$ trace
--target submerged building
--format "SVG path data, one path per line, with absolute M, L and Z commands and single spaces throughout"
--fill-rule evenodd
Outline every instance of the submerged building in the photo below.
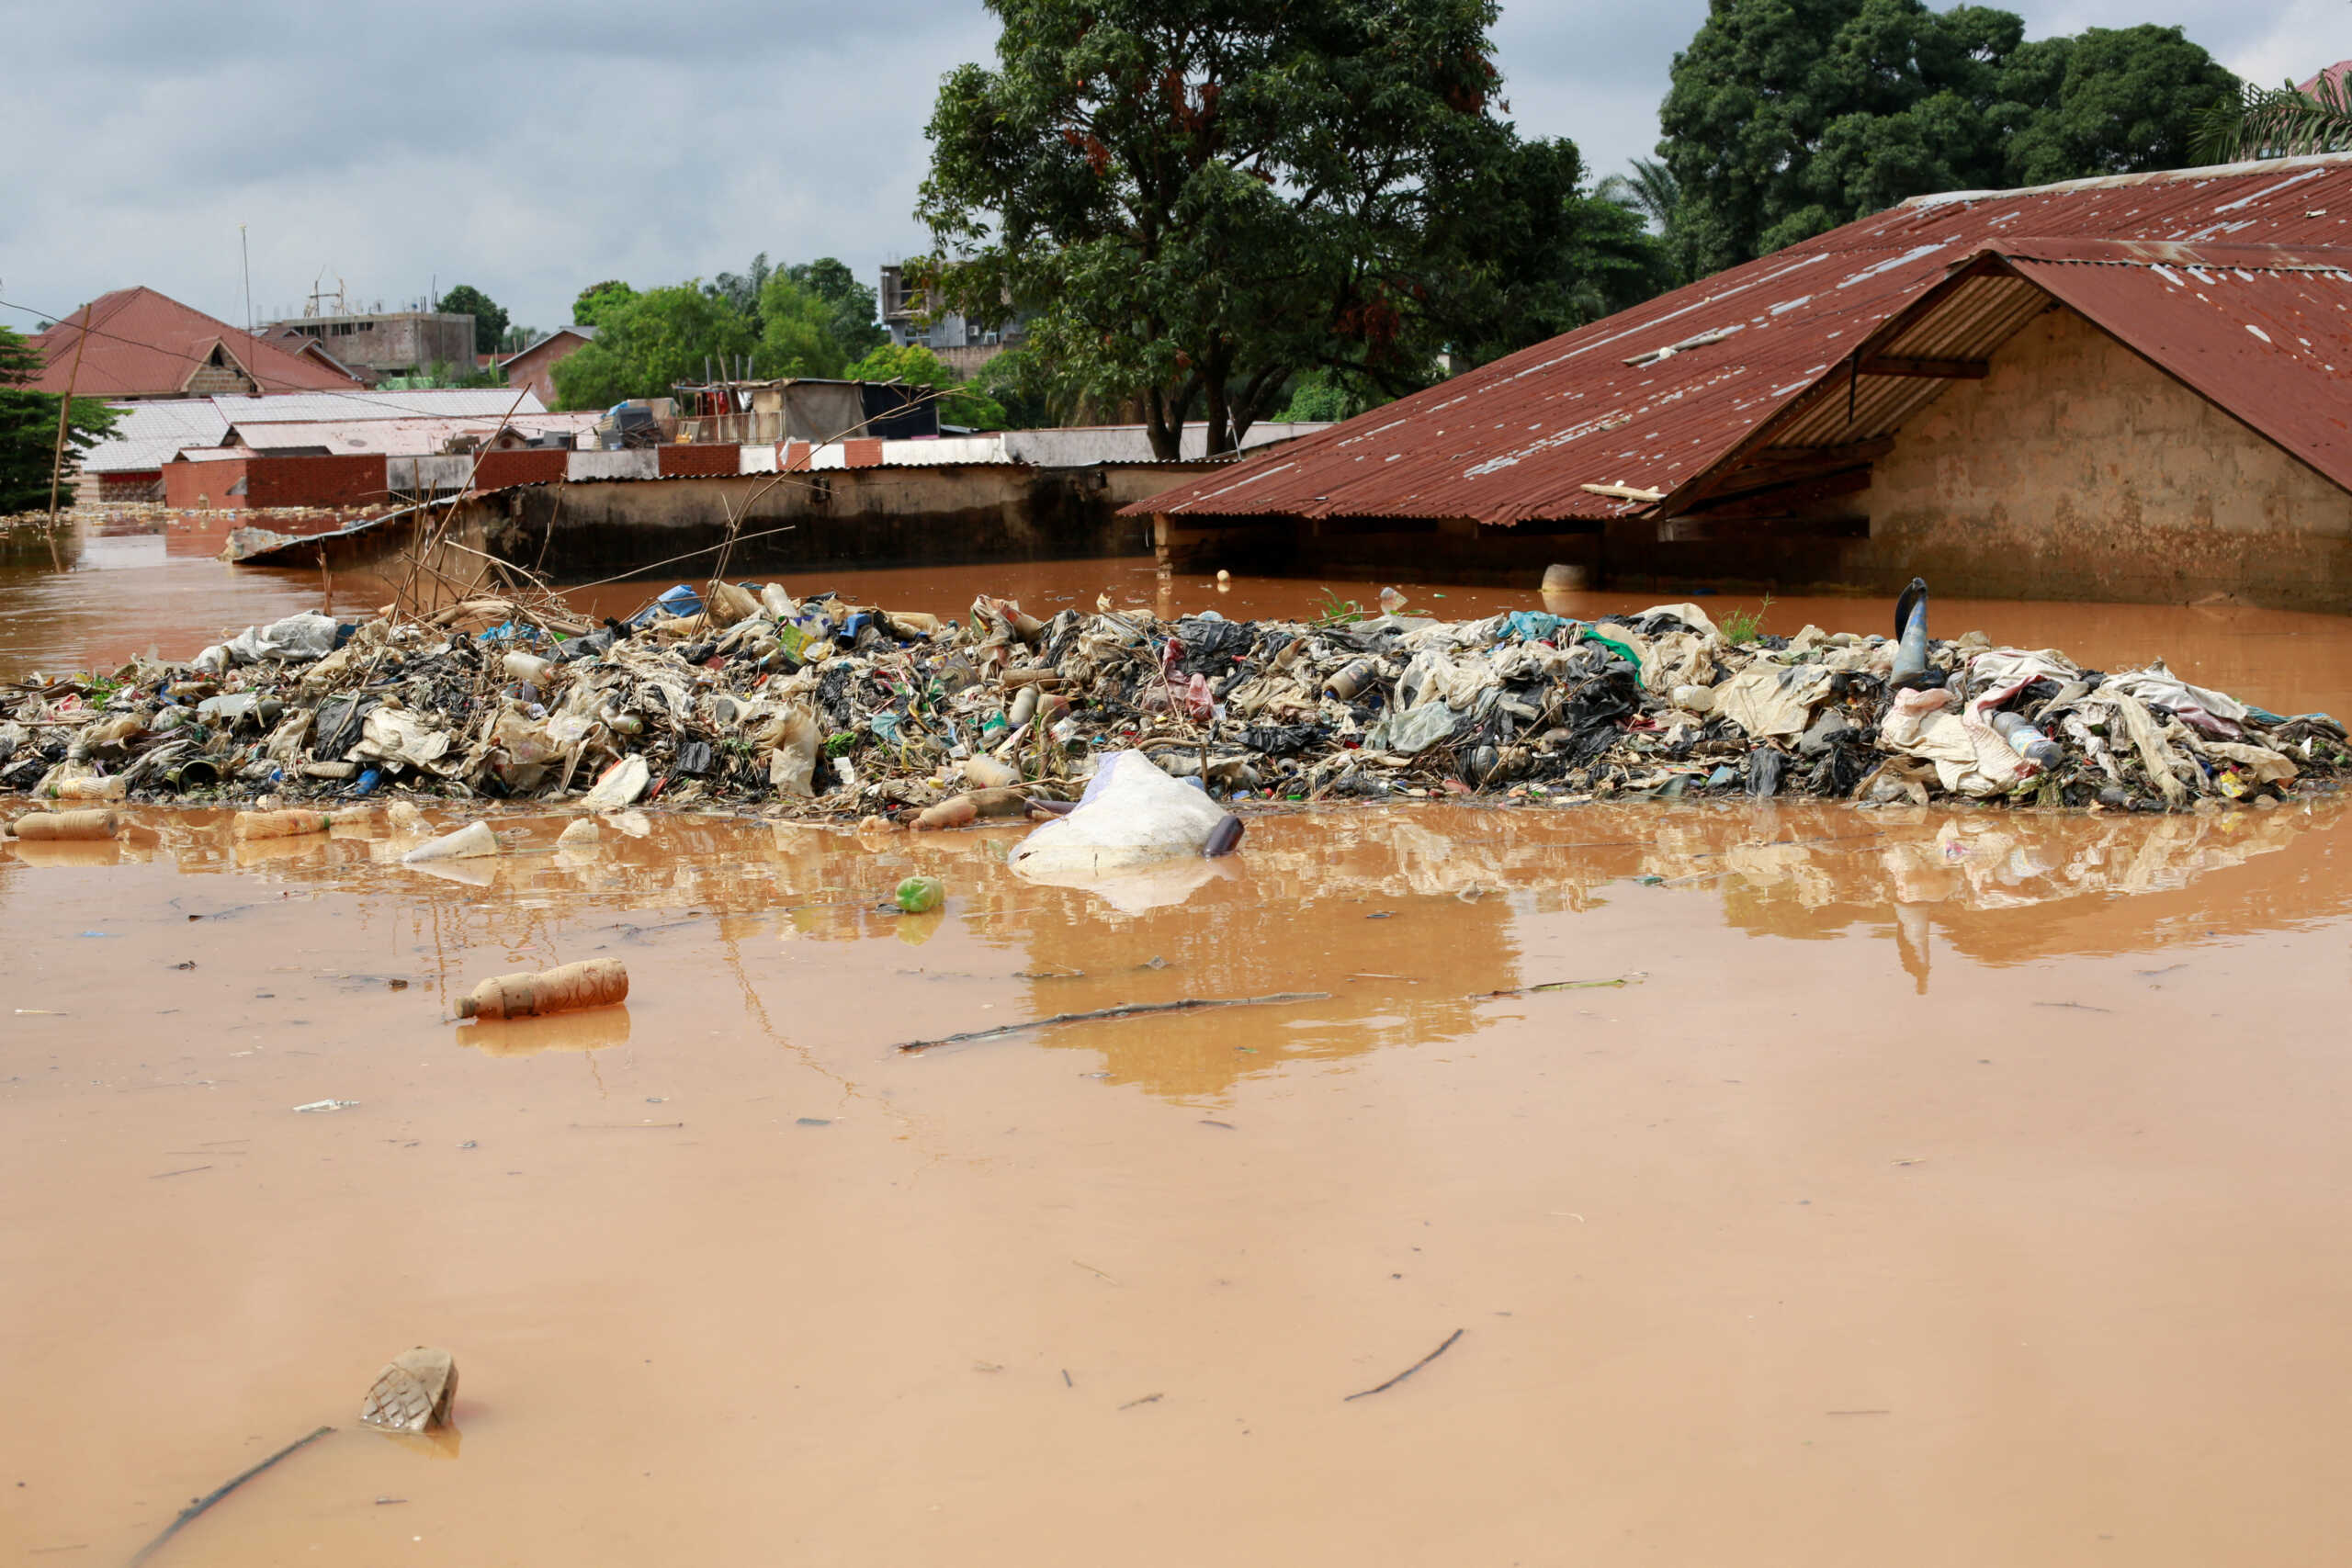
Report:
M 1923 573 L 1942 592 L 1987 596 L 2180 602 L 2223 595 L 2280 607 L 2352 611 L 2352 155 L 2330 155 L 1920 197 L 1645 303 L 1286 446 L 1140 501 L 1164 565 L 1532 583 L 1554 562 L 1597 586 L 1708 584 L 1885 592 Z

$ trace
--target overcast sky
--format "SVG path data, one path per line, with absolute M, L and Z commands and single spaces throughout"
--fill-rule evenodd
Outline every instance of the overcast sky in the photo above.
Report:
M 481 288 L 526 325 L 560 325 L 581 287 L 614 276 L 645 286 L 740 270 L 762 249 L 779 261 L 837 254 L 871 283 L 876 267 L 923 245 L 910 212 L 928 154 L 922 130 L 938 77 L 961 61 L 990 58 L 995 29 L 976 0 L 913 6 L 798 0 L 566 0 L 566 4 L 251 0 L 231 8 L 175 0 L 114 0 L 108 5 L 14 6 L 5 122 L 19 152 L 0 202 L 0 299 L 55 315 L 103 291 L 144 283 L 232 322 L 245 316 L 237 230 L 248 226 L 255 319 L 297 312 L 316 278 L 389 306 L 461 281 Z M 1599 174 L 1650 151 L 1671 57 L 1705 15 L 1705 0 L 1507 0 L 1497 42 L 1513 116 L 1524 134 L 1571 136 Z M 2348 0 L 2012 0 L 2035 37 L 2097 25 L 2178 24 L 2234 71 L 2268 84 L 2352 54 Z M 0 321 L 28 331 L 33 319 L 8 310 Z

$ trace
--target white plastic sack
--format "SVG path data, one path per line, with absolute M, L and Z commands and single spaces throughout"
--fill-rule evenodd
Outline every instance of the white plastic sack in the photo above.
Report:
M 453 832 L 417 845 L 406 851 L 401 857 L 404 863 L 413 864 L 425 862 L 477 858 L 499 854 L 500 848 L 497 839 L 486 823 L 477 821 Z
M 650 784 L 650 768 L 641 755 L 630 754 L 611 767 L 580 802 L 581 807 L 591 812 L 616 811 L 633 805 Z
M 379 706 L 370 711 L 362 723 L 362 739 L 352 747 L 346 755 L 354 761 L 400 762 L 424 770 L 447 774 L 450 766 L 445 760 L 452 746 L 452 738 L 447 731 L 430 728 L 424 720 L 405 709 Z
M 1012 868 L 1047 874 L 1116 872 L 1166 859 L 1200 854 L 1214 831 L 1229 814 L 1202 792 L 1167 776 L 1142 751 L 1127 750 L 1102 756 L 1077 809 L 1034 830 L 1007 858 Z
M 1810 726 L 1814 708 L 1829 696 L 1833 679 L 1827 670 L 1809 665 L 1784 667 L 1760 660 L 1714 689 L 1716 713 L 1736 723 L 1750 738 L 1802 735 Z
M 1461 722 L 1460 716 L 1443 702 L 1435 699 L 1380 719 L 1365 736 L 1364 745 L 1367 750 L 1416 754 L 1451 737 Z
M 225 645 L 230 659 L 240 665 L 273 659 L 295 661 L 313 661 L 334 650 L 338 624 L 333 617 L 311 611 L 290 615 L 266 627 L 251 626 Z

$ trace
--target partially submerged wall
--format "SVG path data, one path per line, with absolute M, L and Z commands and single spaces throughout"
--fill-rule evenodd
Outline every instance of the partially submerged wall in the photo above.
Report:
M 1868 497 L 1871 536 L 1843 547 L 1839 576 L 1886 590 L 1917 573 L 1962 594 L 2180 603 L 2225 592 L 2265 606 L 2352 611 L 2352 495 L 2067 310 L 2052 310 L 2025 327 L 1996 354 L 1985 379 L 1958 384 L 1900 431 L 1894 452 L 1876 464 Z
M 1046 469 L 1001 464 L 869 468 L 803 473 L 693 477 L 516 489 L 467 502 L 494 553 L 561 579 L 630 570 L 719 543 L 731 516 L 742 518 L 729 570 L 855 569 L 1133 555 L 1151 547 L 1147 520 L 1117 517 L 1119 508 L 1164 488 L 1189 468 L 1180 465 Z

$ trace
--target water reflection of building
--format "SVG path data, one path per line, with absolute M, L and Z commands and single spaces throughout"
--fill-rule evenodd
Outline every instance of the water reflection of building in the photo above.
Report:
M 1277 1063 L 1441 1043 L 1475 1033 L 1491 992 L 1574 976 L 1525 973 L 1523 919 L 1639 896 L 1670 899 L 1757 936 L 1811 942 L 1848 935 L 1885 942 L 1924 990 L 1938 947 L 1985 967 L 2144 950 L 2168 940 L 2290 930 L 2352 911 L 2340 805 L 2168 817 L 1624 805 L 1568 809 L 1373 808 L 1257 818 L 1241 852 L 1180 902 L 1123 913 L 1090 891 L 1025 883 L 1001 864 L 1020 831 L 873 837 L 732 818 L 630 815 L 592 853 L 512 853 L 434 877 L 398 864 L 399 846 L 365 822 L 318 839 L 232 842 L 226 812 L 133 810 L 134 833 L 118 843 L 0 848 L 0 898 L 38 898 L 45 870 L 166 859 L 183 874 L 224 879 L 174 901 L 191 919 L 231 920 L 276 891 L 397 894 L 362 901 L 362 919 L 406 940 L 419 980 L 445 985 L 465 970 L 468 952 L 638 951 L 678 942 L 710 945 L 715 983 L 749 998 L 775 976 L 774 942 L 890 945 L 842 958 L 840 985 L 874 986 L 878 1051 L 909 1024 L 902 987 L 944 981 L 954 1030 L 1129 1004 L 1310 991 L 1329 998 L 1296 1006 L 1149 1017 L 1031 1035 L 1035 1047 L 1084 1052 L 1087 1067 L 1171 1097 L 1210 1097 Z M 904 918 L 887 906 L 889 888 L 911 874 L 940 875 L 952 890 L 946 915 Z M 540 818 L 524 842 L 551 843 L 559 818 Z M 962 997 L 995 1002 L 995 1010 L 961 1015 Z

